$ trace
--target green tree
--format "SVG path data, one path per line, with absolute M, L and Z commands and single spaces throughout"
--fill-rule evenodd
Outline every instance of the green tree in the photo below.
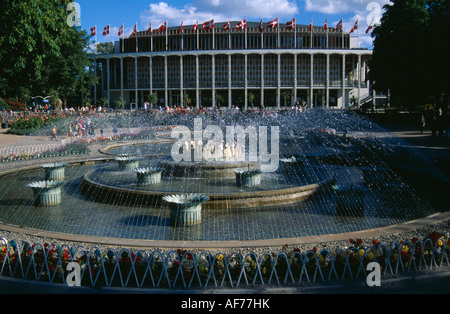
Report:
M 153 108 L 153 104 L 154 106 L 157 102 L 158 97 L 156 93 L 151 93 L 150 95 L 149 93 L 148 100 L 151 105 L 151 108 Z
M 252 108 L 254 107 L 255 94 L 251 92 L 249 92 L 248 95 L 248 100 Z
M 64 99 L 79 95 L 88 89 L 89 85 L 95 82 L 95 78 L 86 69 L 90 64 L 87 53 L 90 39 L 86 32 L 74 27 L 70 27 L 67 23 L 68 12 L 67 8 L 68 0 L 30 0 L 24 1 L 2 0 L 2 14 L 0 14 L 0 63 L 2 67 L 2 72 L 0 76 L 0 95 L 8 98 L 23 99 L 25 95 L 48 95 L 53 89 Z
M 370 78 L 373 82 L 375 90 L 391 93 L 391 99 L 398 101 L 393 105 L 404 106 L 411 110 L 427 102 L 430 96 L 441 95 L 448 92 L 449 86 L 449 56 L 450 51 L 447 43 L 449 39 L 448 30 L 450 23 L 450 9 L 449 0 L 392 0 L 390 4 L 384 5 L 385 12 L 381 19 L 381 24 L 375 28 L 372 34 L 374 41 L 373 57 L 370 63 Z
M 124 109 L 124 108 L 126 104 L 125 100 L 121 97 L 119 99 L 115 101 L 116 108 L 119 109 Z

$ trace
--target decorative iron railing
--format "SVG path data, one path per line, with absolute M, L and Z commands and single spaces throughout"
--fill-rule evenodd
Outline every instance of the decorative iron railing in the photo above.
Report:
M 260 255 L 253 253 L 195 253 L 191 251 L 179 250 L 162 251 L 132 250 L 125 248 L 118 250 L 111 248 L 105 250 L 95 246 L 89 250 L 84 246 L 72 247 L 65 245 L 49 244 L 9 241 L 2 239 L 3 244 L 0 255 L 0 276 L 29 280 L 74 285 L 90 287 L 177 288 L 235 287 L 254 285 L 287 285 L 305 282 L 321 282 L 355 280 L 365 280 L 369 273 L 368 264 L 375 262 L 380 266 L 381 280 L 384 276 L 449 266 L 450 242 L 448 238 L 441 237 L 434 240 L 428 238 L 423 241 L 384 243 L 374 241 L 372 246 L 364 247 L 355 240 L 350 248 L 334 250 L 312 250 L 307 252 L 286 248 L 282 252 L 274 253 L 267 252 Z

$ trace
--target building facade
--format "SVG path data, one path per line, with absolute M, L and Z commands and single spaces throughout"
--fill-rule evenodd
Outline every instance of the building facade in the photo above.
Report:
M 102 97 L 107 98 L 112 106 L 117 99 L 122 98 L 134 108 L 142 108 L 147 96 L 156 92 L 158 100 L 156 106 L 176 106 L 207 107 L 216 106 L 225 107 L 238 106 L 243 109 L 262 106 L 279 108 L 288 107 L 297 102 L 312 108 L 345 108 L 365 102 L 373 97 L 368 78 L 368 65 L 372 52 L 366 49 L 353 48 L 350 34 L 333 28 L 313 27 L 311 32 L 308 26 L 297 25 L 293 28 L 281 23 L 272 28 L 265 27 L 261 33 L 260 23 L 248 23 L 244 29 L 234 28 L 239 22 L 231 22 L 229 30 L 224 27 L 227 23 L 217 23 L 207 29 L 194 29 L 194 25 L 154 30 L 151 34 L 147 31 L 138 33 L 115 43 L 114 53 L 92 56 L 93 68 L 99 79 L 92 93 L 95 101 Z

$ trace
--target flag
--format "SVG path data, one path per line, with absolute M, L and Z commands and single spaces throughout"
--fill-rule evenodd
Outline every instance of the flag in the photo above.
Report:
M 203 23 L 203 31 L 210 30 L 208 29 L 213 29 L 214 27 L 214 19 L 210 21 L 208 21 Z
M 165 31 L 166 29 L 167 21 L 165 22 L 159 27 L 158 31 L 161 33 Z
M 123 25 L 119 28 L 118 35 L 119 36 L 121 36 L 123 34 L 124 30 L 124 25 L 122 24 Z
M 147 32 L 150 34 L 152 34 L 153 33 L 152 24 L 151 22 L 150 25 L 150 26 Z
M 193 31 L 197 31 L 198 29 L 198 20 L 197 20 L 193 28 Z
M 272 21 L 269 21 L 268 24 L 267 28 L 274 28 L 278 26 L 278 18 Z
M 366 32 L 366 34 L 370 32 L 373 28 L 373 21 L 374 23 L 373 18 L 371 22 L 371 23 L 367 29 Z
M 313 27 L 313 21 L 311 17 L 311 21 L 309 27 L 309 31 L 312 31 Z
M 325 31 L 328 30 L 327 20 L 326 20 L 323 28 Z
M 104 35 L 109 35 L 110 33 L 110 25 L 109 25 L 105 27 L 103 31 L 103 35 L 106 36 Z
M 136 36 L 137 32 L 137 22 L 135 25 L 132 33 L 131 36 Z
M 343 24 L 343 19 L 341 19 L 338 23 L 335 28 L 337 30 L 342 30 Z
M 245 18 L 243 21 L 242 21 L 238 24 L 236 24 L 236 29 L 239 30 L 245 29 L 247 25 L 247 22 Z
M 92 29 L 91 27 L 91 36 L 96 36 L 97 34 L 97 30 L 95 25 Z
M 293 20 L 286 23 L 287 27 L 288 30 L 292 30 L 295 29 L 296 25 L 296 19 L 294 18 Z
M 183 21 L 182 21 L 180 29 L 179 28 L 178 33 L 182 33 L 184 28 L 183 27 Z
M 357 30 L 358 28 L 358 21 L 357 19 L 354 25 L 350 31 L 350 33 L 351 33 Z
M 260 24 L 258 28 L 258 31 L 261 33 L 263 33 L 264 29 L 263 26 L 263 22 L 261 18 Z
M 230 21 L 228 22 L 222 27 L 223 31 L 229 31 L 230 29 Z

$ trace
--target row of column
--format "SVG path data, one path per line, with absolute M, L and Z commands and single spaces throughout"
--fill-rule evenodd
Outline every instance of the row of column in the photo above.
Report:
M 277 61 L 278 65 L 277 70 L 277 86 L 276 107 L 281 108 L 281 55 L 277 54 Z M 310 54 L 310 85 L 309 102 L 311 108 L 313 106 L 314 74 L 314 54 Z M 329 108 L 330 74 L 330 55 L 326 54 L 326 84 L 325 88 L 326 92 L 326 107 Z M 248 109 L 248 55 L 244 55 L 244 74 L 245 78 L 244 87 L 245 109 Z M 165 104 L 169 104 L 168 99 L 169 95 L 168 90 L 168 56 L 164 56 L 164 96 Z M 232 104 L 232 92 L 231 53 L 228 56 L 228 107 L 231 108 Z M 342 104 L 345 105 L 346 99 L 345 68 L 346 60 L 346 55 L 342 54 Z M 197 54 L 196 59 L 196 107 L 200 107 L 199 58 Z M 212 54 L 212 105 L 216 106 L 215 69 L 215 56 Z M 261 106 L 264 106 L 264 73 L 265 71 L 264 54 L 261 54 Z M 358 104 L 360 104 L 361 98 L 361 76 L 361 55 L 358 55 L 357 75 L 358 85 Z M 298 86 L 297 77 L 297 56 L 294 59 L 294 66 L 293 99 L 297 100 L 297 90 Z M 183 63 L 183 56 L 180 56 L 180 89 L 181 101 L 183 101 L 184 90 L 183 83 L 184 70 Z M 110 58 L 107 58 L 106 74 L 107 78 L 107 96 L 109 102 L 111 98 L 110 81 Z M 120 56 L 120 63 L 121 97 L 124 98 L 124 77 L 123 64 L 124 56 Z M 135 57 L 135 91 L 136 107 L 138 100 L 138 57 Z M 153 82 L 152 59 L 150 55 L 149 60 L 149 91 L 153 94 Z M 97 89 L 95 85 L 94 92 L 94 100 L 97 104 Z M 97 60 L 95 60 L 95 74 L 97 77 Z

